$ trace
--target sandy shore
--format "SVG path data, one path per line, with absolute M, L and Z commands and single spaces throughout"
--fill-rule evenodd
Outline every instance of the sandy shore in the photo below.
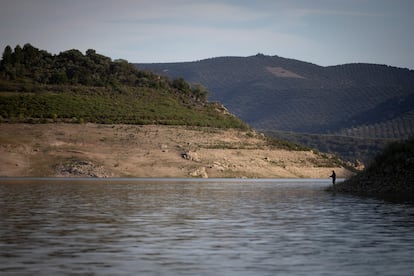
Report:
M 290 151 L 270 148 L 262 134 L 251 131 L 229 130 L 189 127 L 161 126 L 109 125 L 83 124 L 65 124 L 0 124 L 0 176 L 60 176 L 123 177 L 236 177 L 259 178 L 327 178 L 334 169 L 339 177 L 348 177 L 351 173 L 346 169 L 332 166 L 332 161 L 310 151 Z

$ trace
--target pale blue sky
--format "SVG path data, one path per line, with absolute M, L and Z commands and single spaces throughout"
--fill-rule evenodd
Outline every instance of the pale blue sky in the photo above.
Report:
M 251 0 L 200 0 L 196 1 L 184 0 L 0 0 L 0 48 L 2 52 L 6 45 L 14 46 L 20 44 L 30 43 L 36 47 L 55 53 L 74 48 L 83 52 L 90 48 L 113 59 L 122 58 L 134 62 L 158 62 L 191 61 L 220 56 L 247 56 L 261 53 L 308 61 L 324 66 L 355 62 L 364 62 L 384 64 L 414 69 L 414 0 Z

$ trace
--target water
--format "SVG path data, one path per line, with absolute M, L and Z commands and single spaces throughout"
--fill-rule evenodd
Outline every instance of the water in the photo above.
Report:
M 324 191 L 330 182 L 323 180 L 206 180 L 130 180 L 120 179 L 98 180 L 56 180 L 42 179 L 10 180 L 0 179 L 0 275 L 7 275 L 363 275 L 414 275 L 414 205 L 389 203 L 379 200 L 340 195 L 333 195 Z

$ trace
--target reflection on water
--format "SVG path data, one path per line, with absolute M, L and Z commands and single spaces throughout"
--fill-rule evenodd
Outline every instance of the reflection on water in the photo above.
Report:
M 267 180 L 215 180 L 197 182 L 185 180 L 107 180 L 103 181 L 91 180 L 20 180 L 6 181 L 2 179 L 0 183 L 0 275 L 47 275 L 68 274 L 131 275 L 145 274 L 150 275 L 298 275 L 414 275 L 414 205 L 392 204 L 378 200 L 331 194 L 323 191 L 330 181 L 312 180 L 305 181 Z

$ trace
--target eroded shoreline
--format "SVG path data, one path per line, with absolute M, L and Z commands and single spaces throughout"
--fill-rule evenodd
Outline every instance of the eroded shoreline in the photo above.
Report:
M 59 124 L 0 124 L 0 177 L 92 177 L 103 178 L 107 177 L 172 178 L 314 178 L 327 178 L 332 170 L 336 171 L 339 177 L 347 177 L 351 175 L 350 170 L 333 165 L 330 159 L 311 151 L 292 151 L 270 147 L 263 135 L 252 131 L 174 126 L 147 125 L 145 126 L 135 125 Z

